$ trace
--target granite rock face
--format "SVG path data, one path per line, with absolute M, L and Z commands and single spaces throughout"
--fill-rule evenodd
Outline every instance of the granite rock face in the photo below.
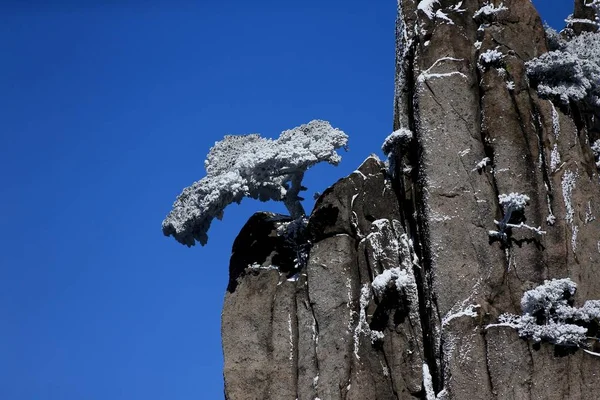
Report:
M 576 307 L 591 299 L 600 299 L 600 181 L 589 142 L 598 135 L 576 106 L 560 107 L 540 98 L 528 82 L 524 63 L 548 51 L 541 21 L 530 0 L 505 0 L 493 7 L 480 0 L 400 1 L 397 23 L 397 52 L 394 130 L 405 128 L 414 133 L 411 143 L 394 153 L 393 171 L 375 157 L 368 158 L 356 171 L 323 193 L 300 235 L 291 240 L 283 233 L 291 219 L 266 213 L 253 215 L 235 241 L 230 267 L 230 279 L 223 312 L 222 335 L 225 360 L 225 394 L 227 399 L 593 399 L 600 393 L 600 359 L 578 350 L 525 341 L 512 328 L 486 327 L 504 313 L 519 314 L 522 294 L 551 278 L 570 278 L 578 284 Z M 512 193 L 526 194 L 530 200 L 517 220 L 539 230 L 509 228 L 503 240 L 489 234 L 507 214 L 497 196 Z
M 419 396 L 422 391 L 423 332 L 420 319 L 419 298 L 414 271 L 419 266 L 413 247 L 402 225 L 397 194 L 384 164 L 371 156 L 353 174 L 341 180 L 321 195 L 306 228 L 311 246 L 307 265 L 299 269 L 292 258 L 280 255 L 288 250 L 282 243 L 273 242 L 279 227 L 290 221 L 268 214 L 257 214 L 248 221 L 235 243 L 230 268 L 233 279 L 226 294 L 223 316 L 222 331 L 225 362 L 226 398 L 231 399 L 308 399 L 321 398 L 374 399 Z M 402 275 L 407 283 L 405 290 L 395 290 L 393 277 L 377 294 L 370 292 L 373 279 L 385 271 L 395 268 L 406 272 Z M 279 256 L 278 268 L 271 267 Z

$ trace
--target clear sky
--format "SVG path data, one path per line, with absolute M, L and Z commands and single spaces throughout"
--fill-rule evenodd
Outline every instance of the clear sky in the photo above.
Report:
M 223 399 L 220 315 L 227 279 L 230 250 L 235 236 L 249 216 L 257 210 L 285 211 L 280 204 L 247 200 L 226 210 L 224 220 L 213 222 L 207 246 L 188 249 L 161 235 L 161 222 L 181 189 L 204 176 L 203 161 L 210 147 L 225 134 L 261 133 L 269 137 L 315 118 L 326 119 L 350 135 L 350 149 L 339 167 L 317 166 L 306 174 L 307 198 L 354 170 L 372 152 L 378 153 L 382 141 L 391 131 L 393 91 L 395 0 L 226 1 L 26 1 L 1 1 L 0 48 L 0 152 L 2 217 L 0 239 L 0 400 L 158 399 Z M 572 9 L 570 0 L 536 0 L 543 17 L 558 29 Z

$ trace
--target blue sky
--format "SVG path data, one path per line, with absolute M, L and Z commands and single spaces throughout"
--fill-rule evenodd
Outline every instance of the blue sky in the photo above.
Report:
M 1 3 L 0 50 L 3 55 L 0 71 L 0 148 L 2 223 L 0 234 L 0 399 L 29 399 L 218 399 L 223 397 L 220 317 L 231 245 L 238 231 L 255 210 L 285 211 L 281 204 L 250 201 L 228 207 L 223 221 L 212 224 L 208 246 L 188 249 L 161 235 L 160 224 L 180 190 L 204 175 L 203 160 L 210 147 L 225 134 L 261 133 L 269 137 L 315 118 L 327 119 L 350 135 L 350 149 L 339 167 L 318 166 L 309 171 L 304 181 L 310 192 L 320 191 L 355 169 L 390 134 L 392 118 L 395 1 L 328 1 L 278 2 L 233 0 L 228 2 L 188 1 L 115 2 L 75 1 L 45 2 L 8 0 Z M 537 0 L 543 18 L 559 29 L 571 9 L 570 0 Z

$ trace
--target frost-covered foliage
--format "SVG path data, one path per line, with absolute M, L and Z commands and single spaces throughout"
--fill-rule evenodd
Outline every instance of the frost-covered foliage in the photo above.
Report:
M 549 51 L 554 51 L 559 49 L 566 44 L 565 39 L 553 28 L 549 24 L 544 24 L 544 28 L 546 36 L 546 41 Z
M 495 49 L 490 49 L 480 54 L 479 59 L 479 67 L 482 71 L 490 67 L 497 67 L 501 66 L 504 55 L 499 51 Z
M 493 327 L 510 327 L 517 330 L 520 336 L 538 342 L 548 342 L 556 345 L 586 347 L 588 328 L 591 322 L 597 323 L 600 318 L 600 300 L 586 301 L 582 308 L 572 307 L 573 299 L 577 285 L 568 278 L 550 280 L 532 290 L 525 292 L 521 300 L 522 315 L 504 314 L 499 317 L 499 323 L 488 325 L 486 329 Z
M 523 211 L 525 207 L 528 203 L 530 199 L 527 195 L 522 194 L 514 192 L 509 194 L 503 194 L 499 195 L 499 203 L 503 208 L 506 214 L 513 211 Z
M 595 158 L 597 168 L 599 168 L 600 170 L 600 139 L 598 140 L 597 140 L 592 144 L 591 148 Z
M 283 201 L 293 218 L 297 218 L 305 213 L 300 202 L 299 192 L 306 189 L 300 185 L 304 172 L 316 163 L 325 161 L 336 166 L 342 158 L 335 150 L 346 146 L 348 137 L 344 132 L 331 126 L 327 121 L 313 120 L 307 124 L 282 132 L 278 139 L 261 138 L 258 134 L 236 136 L 228 135 L 211 148 L 205 162 L 206 176 L 183 190 L 174 203 L 173 208 L 162 224 L 163 233 L 167 236 L 171 235 L 180 243 L 191 246 L 198 242 L 204 245 L 208 241 L 207 232 L 214 217 L 222 219 L 225 207 L 234 202 L 238 203 L 245 197 L 251 197 L 262 201 L 273 200 Z
M 483 7 L 482 7 L 474 13 L 473 18 L 476 20 L 484 19 L 482 20 L 488 20 L 495 17 L 499 13 L 508 9 L 502 2 L 497 6 L 490 2 L 486 2 Z
M 567 305 L 567 301 L 575 294 L 577 286 L 574 282 L 567 278 L 565 279 L 554 279 L 549 281 L 545 281 L 544 284 L 537 287 L 524 293 L 521 300 L 521 308 L 523 313 L 532 315 L 539 311 L 543 311 L 545 315 L 553 308 L 557 308 L 561 309 Z
M 558 49 L 544 54 L 526 63 L 528 76 L 536 86 L 540 96 L 557 100 L 566 105 L 571 101 L 576 102 L 583 102 L 595 107 L 600 106 L 600 33 L 583 33 L 570 40 L 557 43 Z
M 499 194 L 499 203 L 504 212 L 504 218 L 500 221 L 493 220 L 498 227 L 498 231 L 490 230 L 488 233 L 491 238 L 500 240 L 505 243 L 509 237 L 510 229 L 521 228 L 530 230 L 539 235 L 547 233 L 540 228 L 542 227 L 534 227 L 524 223 L 525 218 L 524 215 L 525 207 L 528 203 L 530 199 L 527 195 L 514 192 L 509 194 Z
M 499 202 L 502 207 L 507 214 L 514 211 L 523 211 L 525 207 L 528 203 L 530 199 L 527 195 L 522 194 L 513 192 L 509 194 L 503 194 L 499 195 Z

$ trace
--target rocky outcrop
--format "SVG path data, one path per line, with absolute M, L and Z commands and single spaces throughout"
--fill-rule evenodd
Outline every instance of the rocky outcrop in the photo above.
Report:
M 436 393 L 444 390 L 453 398 L 585 398 L 599 389 L 600 381 L 592 376 L 600 361 L 580 352 L 565 358 L 555 358 L 551 346 L 543 346 L 538 352 L 510 330 L 483 328 L 504 312 L 520 312 L 519 301 L 524 291 L 552 277 L 570 277 L 576 280 L 585 298 L 600 298 L 600 279 L 594 277 L 594 269 L 600 256 L 597 241 L 600 236 L 598 221 L 590 217 L 598 207 L 598 176 L 591 157 L 585 126 L 548 101 L 539 99 L 527 81 L 524 62 L 547 51 L 541 22 L 530 1 L 506 1 L 488 13 L 475 14 L 483 4 L 473 1 L 464 1 L 460 11 L 441 1 L 444 17 L 433 16 L 433 21 L 420 9 L 415 20 L 405 19 L 405 32 L 399 47 L 412 54 L 413 63 L 405 73 L 409 102 L 405 107 L 410 127 L 416 134 L 415 149 L 401 160 L 416 167 L 403 183 L 413 194 L 417 217 L 413 224 L 422 250 L 423 268 L 431 278 L 431 322 L 439 332 L 438 352 L 429 364 L 438 367 L 433 374 Z M 524 214 L 528 223 L 546 231 L 545 235 L 514 229 L 508 243 L 490 242 L 486 231 L 495 229 L 493 221 L 503 217 L 498 194 L 523 193 L 531 198 Z M 443 324 L 456 310 L 469 304 L 478 305 L 476 318 L 455 318 L 453 323 Z M 476 164 L 487 158 L 487 166 L 477 169 Z M 405 10 L 414 4 L 410 1 L 404 1 Z M 396 118 L 396 127 L 402 126 L 401 118 Z M 576 389 L 567 382 L 579 382 Z M 399 97 L 399 103 L 408 101 Z
M 413 140 L 392 152 L 394 171 L 373 156 L 322 194 L 300 235 L 289 238 L 290 219 L 265 213 L 252 216 L 235 241 L 230 267 L 230 281 L 224 302 L 222 331 L 225 362 L 225 391 L 227 399 L 580 399 L 595 398 L 600 391 L 600 359 L 583 352 L 547 343 L 536 344 L 519 337 L 517 330 L 499 326 L 485 328 L 505 313 L 519 314 L 522 294 L 551 278 L 571 278 L 578 286 L 576 307 L 591 299 L 600 299 L 600 279 L 595 269 L 600 259 L 600 183 L 590 144 L 589 127 L 574 107 L 560 107 L 538 97 L 526 78 L 525 62 L 547 51 L 542 23 L 529 0 L 507 0 L 494 6 L 480 1 L 425 1 L 401 0 L 397 25 L 397 68 L 394 128 L 412 131 Z M 512 193 L 524 194 L 530 199 L 522 211 L 511 213 L 498 196 Z
M 286 252 L 286 247 L 273 241 L 282 225 L 290 222 L 269 214 L 257 214 L 248 221 L 235 243 L 230 271 L 236 282 L 230 282 L 225 301 L 222 330 L 225 361 L 226 396 L 230 399 L 296 398 L 300 399 L 329 398 L 366 399 L 408 397 L 422 393 L 423 336 L 419 308 L 420 301 L 414 274 L 419 265 L 412 246 L 402 225 L 398 200 L 385 166 L 381 161 L 371 156 L 354 173 L 335 184 L 320 197 L 306 228 L 311 243 L 310 256 L 305 267 L 298 270 L 292 258 L 282 257 L 276 265 L 275 259 Z M 391 278 L 378 293 L 371 293 L 371 282 L 386 270 L 403 270 L 407 286 L 398 291 L 393 285 L 398 279 Z M 250 242 L 254 250 L 247 247 Z

